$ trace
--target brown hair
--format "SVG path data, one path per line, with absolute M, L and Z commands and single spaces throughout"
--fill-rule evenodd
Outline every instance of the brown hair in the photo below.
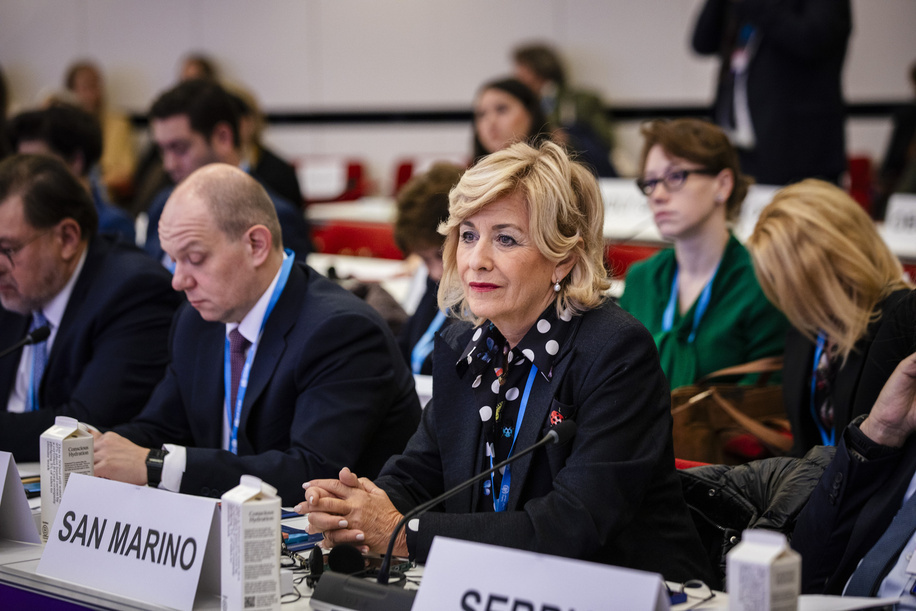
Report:
M 653 147 L 659 145 L 669 156 L 676 157 L 699 164 L 708 169 L 718 172 L 728 169 L 734 176 L 734 185 L 726 203 L 726 217 L 730 220 L 735 220 L 740 213 L 742 203 L 752 182 L 751 178 L 741 173 L 737 152 L 731 144 L 723 130 L 708 121 L 686 118 L 673 120 L 657 120 L 644 124 L 640 130 L 644 140 L 640 161 L 639 174 L 644 175 L 646 158 Z
M 394 240 L 400 250 L 406 255 L 418 250 L 431 247 L 440 247 L 445 238 L 437 232 L 439 224 L 448 218 L 449 192 L 458 182 L 465 169 L 449 163 L 436 163 L 426 172 L 410 179 L 397 195 L 397 217 L 394 228 Z

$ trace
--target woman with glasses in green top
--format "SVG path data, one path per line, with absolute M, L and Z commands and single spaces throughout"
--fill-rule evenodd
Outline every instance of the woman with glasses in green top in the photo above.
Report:
M 652 121 L 640 130 L 645 138 L 637 186 L 646 194 L 655 222 L 662 236 L 674 246 L 630 267 L 620 304 L 647 327 L 655 339 L 663 369 L 672 388 L 694 383 L 700 377 L 723 368 L 782 353 L 788 324 L 784 316 L 766 299 L 757 281 L 748 252 L 730 231 L 730 223 L 737 218 L 751 179 L 740 172 L 737 154 L 722 130 L 709 122 L 693 119 Z

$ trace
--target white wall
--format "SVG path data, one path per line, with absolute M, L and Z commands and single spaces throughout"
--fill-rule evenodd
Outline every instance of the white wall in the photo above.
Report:
M 553 41 L 566 55 L 574 82 L 599 90 L 610 104 L 650 106 L 709 103 L 716 68 L 714 59 L 697 57 L 689 48 L 690 29 L 702 0 L 153 0 L 1 0 L 0 5 L 0 61 L 18 107 L 31 105 L 50 89 L 59 86 L 67 63 L 79 57 L 90 57 L 103 66 L 112 103 L 133 112 L 144 112 L 155 95 L 174 82 L 181 56 L 191 50 L 202 50 L 217 58 L 227 78 L 254 89 L 267 111 L 418 109 L 465 109 L 482 81 L 510 72 L 509 50 L 520 42 L 537 39 Z M 849 102 L 904 99 L 910 96 L 906 73 L 916 54 L 916 3 L 912 0 L 853 0 L 855 29 L 846 66 L 845 89 Z M 268 140 L 287 155 L 341 153 L 366 157 L 376 178 L 386 187 L 394 160 L 413 153 L 466 153 L 470 147 L 469 126 L 441 125 L 319 126 L 282 127 L 268 131 Z M 849 122 L 849 151 L 881 156 L 889 128 L 886 120 L 854 120 Z M 634 125 L 621 125 L 620 139 L 631 154 L 639 145 Z

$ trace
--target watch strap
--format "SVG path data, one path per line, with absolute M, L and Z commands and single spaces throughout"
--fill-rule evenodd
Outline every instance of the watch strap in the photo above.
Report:
M 169 452 L 163 449 L 151 449 L 146 459 L 147 477 L 148 480 L 147 485 L 151 487 L 157 487 L 161 481 L 164 462 L 164 458 Z

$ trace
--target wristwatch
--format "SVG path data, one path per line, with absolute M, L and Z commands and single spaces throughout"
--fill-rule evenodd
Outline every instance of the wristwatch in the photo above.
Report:
M 148 480 L 147 485 L 151 487 L 158 487 L 161 480 L 165 456 L 169 453 L 166 449 L 151 449 L 146 459 L 147 476 Z

